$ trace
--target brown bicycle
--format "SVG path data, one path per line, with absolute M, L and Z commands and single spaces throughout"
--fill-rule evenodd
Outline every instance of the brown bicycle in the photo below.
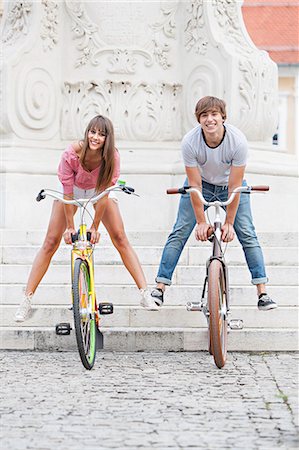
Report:
M 188 302 L 186 306 L 188 311 L 202 311 L 206 318 L 208 326 L 209 342 L 209 351 L 213 356 L 215 363 L 218 368 L 222 368 L 225 364 L 227 355 L 227 336 L 228 326 L 232 329 L 243 329 L 243 321 L 239 319 L 232 319 L 228 321 L 229 310 L 230 312 L 228 266 L 224 257 L 224 252 L 222 248 L 221 235 L 221 231 L 222 223 L 220 215 L 220 208 L 224 208 L 232 202 L 238 193 L 247 193 L 260 192 L 269 190 L 269 186 L 241 186 L 233 190 L 227 201 L 223 202 L 218 200 L 211 202 L 205 200 L 200 190 L 195 187 L 188 186 L 180 188 L 171 188 L 167 190 L 167 194 L 185 194 L 188 192 L 195 192 L 199 197 L 203 205 L 215 208 L 215 216 L 213 226 L 213 231 L 209 239 L 213 245 L 212 254 L 206 264 L 206 273 L 200 302 Z

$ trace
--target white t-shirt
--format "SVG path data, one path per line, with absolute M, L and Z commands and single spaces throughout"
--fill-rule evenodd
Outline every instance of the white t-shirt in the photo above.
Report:
M 209 183 L 219 186 L 223 186 L 228 185 L 228 182 L 231 166 L 242 166 L 246 165 L 248 152 L 248 143 L 244 134 L 237 128 L 228 124 L 224 124 L 226 132 L 222 141 L 216 148 L 209 147 L 205 142 L 200 124 L 188 132 L 184 137 L 182 141 L 182 152 L 184 163 L 186 167 L 199 167 L 200 172 L 203 180 Z

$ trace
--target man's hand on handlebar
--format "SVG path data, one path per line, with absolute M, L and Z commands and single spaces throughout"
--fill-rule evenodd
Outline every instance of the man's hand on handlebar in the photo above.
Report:
M 207 241 L 209 236 L 211 235 L 213 231 L 214 231 L 212 226 L 209 224 L 205 222 L 201 222 L 197 224 L 195 230 L 195 238 L 200 241 Z
M 74 235 L 76 234 L 76 230 L 73 228 L 67 228 L 63 234 L 63 237 L 66 244 L 72 244 L 72 235 Z
M 232 224 L 228 223 L 224 223 L 221 229 L 222 232 L 221 236 L 221 240 L 224 242 L 231 242 L 234 238 L 235 234 L 234 229 Z

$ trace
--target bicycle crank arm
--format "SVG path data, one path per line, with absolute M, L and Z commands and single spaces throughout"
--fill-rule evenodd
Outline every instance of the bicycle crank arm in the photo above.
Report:
M 231 330 L 239 330 L 243 329 L 243 320 L 241 319 L 232 319 L 228 322 L 228 326 L 229 326 Z
M 72 329 L 70 323 L 60 323 L 56 325 L 55 329 L 56 335 L 70 335 Z
M 104 338 L 102 333 L 97 327 L 96 336 L 96 346 L 97 350 L 102 350 L 104 347 Z

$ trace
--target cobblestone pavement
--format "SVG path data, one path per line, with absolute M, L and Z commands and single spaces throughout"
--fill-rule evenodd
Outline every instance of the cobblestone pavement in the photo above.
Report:
M 220 370 L 215 367 L 209 354 L 204 352 L 188 353 L 99 353 L 93 370 L 87 371 L 82 367 L 77 353 L 12 352 L 0 352 L 1 366 L 1 450 L 35 449 L 39 450 L 140 449 L 256 449 L 289 449 L 298 448 L 298 404 L 297 390 L 298 370 L 298 356 L 293 353 L 262 354 L 230 353 L 225 368 Z

